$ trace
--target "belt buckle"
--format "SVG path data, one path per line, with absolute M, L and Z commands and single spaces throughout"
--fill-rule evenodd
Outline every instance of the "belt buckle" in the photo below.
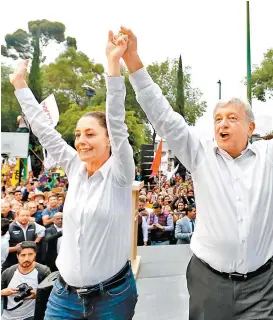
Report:
M 232 280 L 239 281 L 246 280 L 248 278 L 247 274 L 246 274 L 230 273 L 229 275 L 229 279 Z
M 94 290 L 91 289 L 91 290 L 85 287 L 80 288 L 76 289 L 77 294 L 80 299 L 81 297 L 82 296 L 86 295 Z

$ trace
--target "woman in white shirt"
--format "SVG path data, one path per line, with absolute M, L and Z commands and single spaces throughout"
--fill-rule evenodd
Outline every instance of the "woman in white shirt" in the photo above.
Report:
M 64 206 L 63 239 L 56 264 L 60 272 L 60 276 L 55 282 L 48 302 L 45 319 L 112 319 L 127 320 L 132 318 L 137 300 L 137 291 L 129 260 L 131 224 L 131 186 L 134 179 L 134 165 L 132 149 L 128 141 L 128 132 L 125 123 L 125 110 L 124 106 L 125 94 L 124 78 L 120 76 L 120 59 L 127 47 L 127 38 L 121 34 L 115 41 L 112 32 L 109 33 L 106 51 L 108 63 L 106 114 L 99 112 L 89 112 L 80 118 L 75 129 L 75 150 L 64 141 L 59 133 L 50 126 L 45 113 L 28 88 L 25 79 L 27 64 L 25 60 L 9 78 L 16 90 L 15 94 L 32 129 L 42 145 L 54 159 L 64 170 L 69 180 L 69 188 Z

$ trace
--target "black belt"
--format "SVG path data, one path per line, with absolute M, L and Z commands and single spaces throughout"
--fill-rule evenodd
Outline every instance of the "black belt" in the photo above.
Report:
M 213 272 L 225 278 L 236 281 L 245 281 L 249 279 L 253 278 L 263 273 L 271 268 L 272 262 L 272 258 L 265 263 L 265 264 L 256 270 L 255 271 L 244 274 L 236 273 L 238 272 L 230 273 L 220 272 L 220 271 L 213 269 L 210 265 L 203 261 L 204 260 L 199 259 L 205 266 Z
M 129 260 L 125 265 L 117 274 L 101 283 L 92 286 L 76 287 L 68 285 L 63 278 L 59 274 L 59 280 L 62 285 L 66 287 L 68 291 L 73 291 L 77 293 L 79 297 L 84 296 L 93 296 L 100 294 L 102 290 L 105 291 L 109 290 L 113 288 L 117 287 L 122 284 L 126 281 L 126 277 L 125 276 L 131 268 L 131 264 Z

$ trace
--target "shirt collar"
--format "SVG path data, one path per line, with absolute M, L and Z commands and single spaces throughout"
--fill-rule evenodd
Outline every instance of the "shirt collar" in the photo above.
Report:
M 225 150 L 219 148 L 215 140 L 213 142 L 213 149 L 216 155 L 217 153 L 229 159 L 235 159 L 229 155 Z M 249 150 L 253 152 L 255 154 L 256 154 L 255 150 L 253 146 L 254 145 L 249 142 L 248 143 L 247 148 L 242 151 L 240 156 L 238 157 L 245 155 Z
M 22 225 L 16 220 L 17 221 L 15 221 L 17 225 L 21 228 L 27 229 Z M 28 227 L 29 223 L 25 226 Z
M 97 174 L 95 173 L 100 172 L 104 180 L 106 178 L 111 166 L 113 160 L 111 155 L 110 158 L 93 174 Z M 79 172 L 81 176 L 82 175 L 86 174 L 87 170 L 87 168 L 86 170 L 87 165 L 84 161 L 83 163 L 82 161 Z

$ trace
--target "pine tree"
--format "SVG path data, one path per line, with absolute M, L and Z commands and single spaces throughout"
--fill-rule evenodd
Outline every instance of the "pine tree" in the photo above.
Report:
M 178 109 L 180 114 L 184 117 L 185 115 L 185 106 L 184 87 L 184 80 L 183 71 L 181 54 L 179 58 L 179 63 L 177 75 L 177 90 L 176 103 L 177 109 Z
M 35 97 L 39 103 L 42 101 L 42 82 L 40 66 L 40 58 L 41 54 L 40 49 L 40 45 L 39 36 L 38 36 L 33 40 L 34 42 L 34 50 L 32 62 L 29 77 L 29 86 Z

